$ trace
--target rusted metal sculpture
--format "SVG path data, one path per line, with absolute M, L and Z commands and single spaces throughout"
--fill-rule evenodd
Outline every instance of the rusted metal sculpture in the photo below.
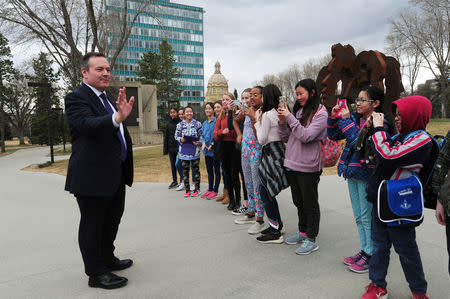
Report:
M 335 105 L 338 98 L 346 97 L 352 99 L 356 98 L 360 89 L 368 84 L 379 86 L 385 93 L 384 111 L 390 114 L 392 101 L 397 100 L 404 89 L 401 80 L 400 65 L 396 59 L 385 55 L 376 50 L 364 51 L 356 55 L 354 49 L 351 45 L 346 45 L 336 44 L 331 47 L 332 58 L 328 65 L 321 69 L 316 80 L 316 84 L 322 100 L 324 104 L 329 110 Z M 340 94 L 336 94 L 338 89 L 338 82 L 341 82 L 341 90 Z

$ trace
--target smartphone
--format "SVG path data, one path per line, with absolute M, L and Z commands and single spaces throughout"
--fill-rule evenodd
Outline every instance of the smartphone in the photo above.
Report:
M 338 99 L 337 102 L 337 106 L 338 104 L 339 108 L 336 113 L 336 117 L 342 117 L 342 115 L 341 111 L 343 108 L 347 108 L 347 100 L 345 99 Z
M 233 105 L 239 107 L 241 105 L 243 105 L 243 102 L 239 100 L 234 100 L 233 103 Z
M 286 104 L 286 97 L 284 96 L 280 96 L 279 98 L 279 102 L 283 108 Z

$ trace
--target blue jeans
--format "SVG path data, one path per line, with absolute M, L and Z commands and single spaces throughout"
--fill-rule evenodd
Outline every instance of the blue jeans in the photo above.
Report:
M 366 189 L 367 183 L 361 180 L 355 179 L 348 179 L 348 187 L 354 216 L 357 226 L 360 242 L 361 250 L 367 254 L 372 255 L 371 223 L 372 213 L 372 203 L 367 201 L 367 196 Z
M 269 224 L 273 231 L 280 231 L 282 227 L 282 222 L 281 218 L 277 201 L 275 197 L 271 198 L 269 194 L 264 186 L 260 184 L 259 187 L 259 191 L 265 212 L 269 221 Z
M 177 156 L 175 165 L 180 177 L 180 182 L 184 181 L 183 180 L 183 172 L 181 160 L 180 161 L 178 154 Z
M 218 190 L 220 182 L 221 177 L 220 170 L 220 160 L 214 160 L 214 158 L 209 156 L 205 156 L 205 160 L 208 176 L 208 182 L 209 186 L 208 187 L 208 191 L 213 191 L 218 194 Z
M 370 280 L 378 287 L 386 288 L 387 284 L 385 279 L 389 265 L 391 244 L 399 256 L 402 268 L 407 281 L 412 292 L 419 294 L 424 294 L 427 290 L 427 282 L 424 275 L 423 268 L 418 247 L 416 241 L 416 234 L 415 227 L 389 227 L 383 224 L 376 219 L 376 211 L 374 210 L 372 218 L 372 229 L 373 251 L 372 258 L 370 259 L 369 274 Z

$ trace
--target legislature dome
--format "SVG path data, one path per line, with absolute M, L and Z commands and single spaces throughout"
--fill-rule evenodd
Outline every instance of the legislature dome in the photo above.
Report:
M 208 81 L 207 90 L 205 98 L 205 103 L 208 102 L 214 102 L 222 99 L 223 94 L 228 92 L 228 83 L 226 78 L 225 77 L 221 72 L 220 68 L 221 66 L 219 62 L 217 61 L 215 65 L 215 71 Z

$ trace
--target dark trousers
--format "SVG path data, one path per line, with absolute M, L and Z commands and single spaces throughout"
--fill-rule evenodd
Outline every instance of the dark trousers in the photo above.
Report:
M 186 192 L 190 190 L 189 178 L 189 174 L 190 166 L 192 166 L 192 170 L 193 180 L 195 184 L 195 190 L 200 190 L 200 178 L 201 180 L 200 173 L 199 165 L 200 163 L 200 158 L 193 160 L 182 160 L 183 174 L 183 178 Z
M 240 204 L 240 184 L 238 174 L 239 176 L 239 167 L 240 157 L 235 145 L 235 142 L 227 141 L 222 141 L 222 151 L 223 149 L 221 160 L 222 165 L 226 179 L 227 183 L 229 196 L 230 200 L 230 204 L 237 206 L 241 205 Z
M 446 218 L 446 231 L 447 245 L 447 249 L 449 258 L 449 262 L 448 269 L 450 275 L 450 215 L 447 215 Z
M 168 153 L 171 166 L 172 176 L 172 181 L 174 182 L 178 182 L 177 177 L 177 169 L 176 164 L 177 156 L 177 152 L 171 153 L 173 152 L 170 152 Z
M 399 256 L 400 262 L 406 279 L 412 292 L 419 294 L 424 294 L 427 290 L 427 282 L 425 278 L 419 251 L 416 241 L 416 234 L 415 227 L 389 227 L 379 222 L 376 218 L 376 208 L 372 213 L 372 230 L 373 252 L 370 260 L 369 273 L 370 280 L 377 286 L 384 288 L 387 286 L 386 277 L 389 265 L 391 244 Z
M 228 179 L 226 175 L 225 174 L 223 163 L 221 161 L 220 165 L 221 163 L 221 173 L 224 186 L 224 189 L 229 189 L 228 184 Z
M 220 160 L 216 160 L 212 157 L 208 156 L 205 156 L 206 170 L 207 168 L 208 178 L 208 191 L 213 191 L 217 194 L 221 178 L 220 169 Z
M 264 186 L 263 185 L 259 185 L 259 191 L 264 207 L 264 209 L 269 220 L 269 223 L 272 228 L 279 231 L 282 227 L 282 222 L 281 218 L 277 201 L 275 197 L 271 197 Z M 276 225 L 278 225 L 278 228 L 275 228 Z
M 320 220 L 320 209 L 318 201 L 318 184 L 320 180 L 321 171 L 312 173 L 307 173 L 296 171 L 286 171 L 287 178 L 291 188 L 291 192 L 294 205 L 297 207 L 298 215 L 298 227 L 300 232 L 304 232 L 311 239 L 315 239 L 318 235 Z
M 108 265 L 114 260 L 114 244 L 125 205 L 125 185 L 121 184 L 116 194 L 112 197 L 98 197 L 76 196 L 81 215 L 78 238 L 81 252 L 85 268 L 85 273 L 89 276 L 93 276 L 102 274 L 108 272 Z

